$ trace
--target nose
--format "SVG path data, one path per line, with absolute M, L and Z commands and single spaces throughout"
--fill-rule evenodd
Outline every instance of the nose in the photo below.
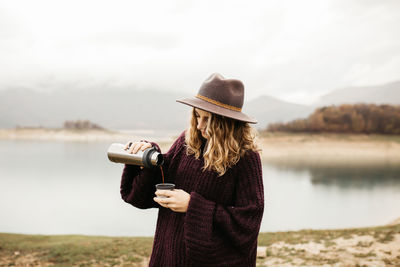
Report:
M 206 123 L 204 119 L 200 118 L 198 118 L 197 123 L 197 128 L 198 130 L 202 130 L 205 129 Z

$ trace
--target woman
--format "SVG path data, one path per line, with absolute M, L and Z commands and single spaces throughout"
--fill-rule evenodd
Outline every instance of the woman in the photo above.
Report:
M 241 112 L 244 96 L 244 87 L 241 81 L 232 79 L 224 79 L 220 74 L 212 74 L 202 85 L 196 97 L 176 101 L 194 107 L 189 129 L 181 134 L 164 156 L 163 166 L 166 182 L 174 183 L 177 189 L 171 191 L 157 190 L 154 198 L 155 184 L 161 183 L 161 172 L 159 168 L 147 169 L 125 164 L 121 182 L 121 195 L 124 201 L 143 209 L 155 207 L 159 208 L 157 225 L 150 262 L 150 266 L 255 266 L 258 235 L 264 208 L 264 198 L 260 157 L 257 151 L 252 130 L 249 124 L 257 122 Z M 154 146 L 159 150 L 158 144 L 145 142 L 129 142 L 125 148 L 132 153 Z

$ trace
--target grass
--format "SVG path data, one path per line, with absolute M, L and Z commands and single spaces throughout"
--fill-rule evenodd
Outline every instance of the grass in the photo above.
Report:
M 123 262 L 129 264 L 137 263 L 142 261 L 149 256 L 151 252 L 153 239 L 142 237 L 112 237 L 92 236 L 70 235 L 51 236 L 37 235 L 0 234 L 0 255 L 15 255 L 16 251 L 20 255 L 35 254 L 40 262 L 46 262 L 56 266 L 86 265 L 87 264 L 104 263 L 112 266 Z
M 149 237 L 114 237 L 71 235 L 29 235 L 0 233 L 0 266 L 7 265 L 13 266 L 19 258 L 32 254 L 41 265 L 62 266 L 91 266 L 95 265 L 102 266 L 137 266 L 149 258 L 151 253 L 153 238 Z M 302 264 L 334 264 L 339 260 L 334 258 L 324 258 L 323 255 L 335 247 L 338 253 L 345 252 L 336 246 L 334 239 L 341 238 L 347 239 L 356 236 L 370 235 L 375 238 L 375 242 L 387 243 L 393 240 L 395 234 L 400 234 L 400 223 L 399 225 L 365 228 L 361 228 L 334 230 L 308 230 L 281 232 L 259 233 L 258 245 L 267 247 L 279 242 L 286 243 L 279 251 L 267 248 L 267 258 L 275 258 L 283 263 Z M 325 245 L 324 249 L 317 255 L 311 256 L 302 249 L 296 250 L 287 245 L 302 244 L 312 242 Z M 353 253 L 354 257 L 361 259 L 375 257 L 376 255 L 374 251 L 368 249 L 367 253 Z M 359 243 L 359 247 L 369 248 L 372 243 Z M 258 266 L 264 266 L 263 259 L 258 259 Z M 390 252 L 384 254 L 390 257 Z

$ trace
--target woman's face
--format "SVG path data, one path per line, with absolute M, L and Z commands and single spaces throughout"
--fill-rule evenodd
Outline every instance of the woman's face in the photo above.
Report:
M 197 131 L 198 129 L 203 137 L 203 138 L 208 139 L 206 133 L 206 129 L 208 121 L 210 117 L 210 113 L 202 110 L 200 109 L 195 108 L 195 110 L 194 110 L 197 122 Z

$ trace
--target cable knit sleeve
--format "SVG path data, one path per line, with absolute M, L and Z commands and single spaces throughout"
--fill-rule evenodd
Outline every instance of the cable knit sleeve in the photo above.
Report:
M 227 260 L 232 264 L 239 263 L 245 258 L 251 257 L 255 260 L 256 254 L 257 240 L 264 208 L 264 197 L 262 177 L 262 169 L 259 153 L 248 151 L 235 167 L 238 168 L 234 206 L 223 206 L 207 199 L 195 192 L 191 192 L 191 197 L 185 220 L 185 237 L 187 253 L 190 259 L 200 265 L 211 265 L 216 262 L 227 262 Z
M 153 199 L 155 191 L 155 185 L 162 182 L 161 173 L 160 168 L 152 167 L 154 168 L 146 168 L 140 169 L 140 166 L 130 165 L 125 165 L 122 175 L 121 182 L 120 191 L 122 199 L 126 202 L 129 203 L 138 208 L 145 209 L 160 206 Z M 168 172 L 168 167 L 177 150 L 181 146 L 184 141 L 184 133 L 182 133 L 180 137 L 176 140 L 167 153 L 163 155 L 164 159 L 163 170 Z M 160 153 L 162 152 L 156 143 L 150 142 Z

